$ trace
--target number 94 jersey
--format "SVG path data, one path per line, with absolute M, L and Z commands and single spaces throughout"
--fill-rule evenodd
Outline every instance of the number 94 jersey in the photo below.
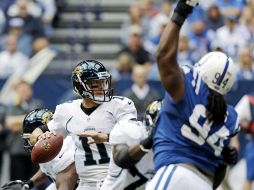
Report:
M 227 115 L 223 123 L 217 123 L 209 122 L 206 116 L 206 108 L 209 90 L 196 71 L 186 67 L 184 68 L 185 76 L 185 93 L 183 98 L 178 102 L 173 101 L 167 92 L 161 110 L 159 118 L 157 122 L 157 126 L 154 138 L 154 146 L 153 144 L 155 169 L 158 170 L 160 167 L 178 163 L 191 163 L 209 174 L 213 174 L 214 170 L 222 160 L 221 154 L 223 147 L 229 144 L 230 137 L 236 134 L 239 130 L 239 125 L 237 113 L 232 106 L 227 105 Z
M 83 137 L 79 137 L 78 134 L 88 131 L 94 131 L 109 134 L 117 122 L 122 120 L 126 120 L 137 117 L 137 113 L 134 104 L 130 99 L 123 97 L 118 96 L 114 96 L 110 102 L 105 102 L 101 104 L 89 115 L 85 114 L 81 108 L 82 99 L 75 100 L 71 102 L 62 104 L 57 106 L 52 120 L 48 124 L 49 130 L 54 130 L 63 134 L 70 134 L 74 140 L 76 146 L 75 159 L 75 164 L 77 172 L 79 176 L 80 180 L 84 179 L 91 182 L 102 181 L 106 176 L 108 168 L 111 152 L 111 146 L 108 142 L 97 144 L 88 144 L 88 139 Z

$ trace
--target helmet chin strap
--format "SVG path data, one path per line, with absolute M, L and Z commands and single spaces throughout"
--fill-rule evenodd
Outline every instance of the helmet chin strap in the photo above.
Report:
M 86 88 L 85 85 L 81 79 L 79 75 L 77 75 L 77 77 L 79 81 L 82 85 L 84 89 Z

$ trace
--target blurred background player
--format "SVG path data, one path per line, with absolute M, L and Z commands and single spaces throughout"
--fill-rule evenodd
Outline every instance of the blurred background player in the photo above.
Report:
M 161 107 L 162 101 L 158 100 L 153 102 L 149 104 L 144 115 L 143 123 L 136 120 L 132 120 L 124 121 L 117 123 L 113 129 L 110 134 L 110 142 L 113 146 L 113 158 L 110 162 L 110 167 L 108 173 L 108 175 L 103 184 L 101 190 L 126 190 L 130 189 L 134 190 L 143 186 L 143 189 L 147 181 L 151 179 L 154 173 L 153 157 L 153 153 L 149 149 L 145 149 L 144 145 L 152 144 L 152 138 L 153 128 L 158 116 Z M 114 165 L 118 165 L 121 169 L 118 175 L 116 175 L 117 167 Z
M 154 161 L 156 173 L 154 177 L 147 187 L 148 190 L 184 189 L 209 190 L 217 187 L 221 179 L 217 179 L 217 173 L 222 174 L 222 180 L 226 164 L 231 162 L 225 159 L 232 150 L 228 146 L 230 138 L 238 132 L 239 126 L 237 114 L 233 107 L 226 104 L 223 96 L 229 91 L 233 84 L 237 72 L 237 68 L 231 58 L 220 52 L 213 52 L 206 55 L 192 68 L 188 67 L 180 68 L 177 59 L 178 42 L 181 26 L 197 4 L 198 0 L 180 0 L 177 4 L 172 17 L 163 34 L 158 49 L 157 60 L 162 84 L 166 90 L 164 101 L 157 123 L 153 141 Z M 221 171 L 217 168 L 224 168 Z
M 151 102 L 155 100 L 160 98 L 160 97 L 159 93 L 148 84 L 147 77 L 147 71 L 143 66 L 139 65 L 135 65 L 132 70 L 132 77 L 133 83 L 130 89 L 126 90 L 127 91 L 123 92 L 123 95 L 131 99 L 134 103 L 137 110 L 138 116 L 138 120 L 142 121 L 143 119 L 144 113 L 148 105 Z
M 98 190 L 106 176 L 109 164 L 111 152 L 111 146 L 108 142 L 108 135 L 116 123 L 122 120 L 127 120 L 137 117 L 136 109 L 132 101 L 126 97 L 113 96 L 113 90 L 111 87 L 111 76 L 101 62 L 93 60 L 86 60 L 79 63 L 74 69 L 72 73 L 73 90 L 82 98 L 68 103 L 61 104 L 57 106 L 52 120 L 46 125 L 35 130 L 30 138 L 33 144 L 34 144 L 38 136 L 44 132 L 53 130 L 59 133 L 66 134 L 70 134 L 73 138 L 77 149 L 75 153 L 75 162 L 76 168 L 80 181 L 77 189 Z M 99 142 L 92 144 L 94 141 L 86 136 L 94 133 L 96 135 L 95 139 L 100 138 L 103 140 Z M 48 132 L 41 136 L 41 138 L 50 138 L 53 132 Z
M 246 147 L 245 152 L 244 158 L 246 162 L 246 171 L 245 180 L 243 184 L 243 187 L 241 187 L 241 190 L 250 190 L 253 188 L 254 172 L 254 167 L 253 163 L 254 159 L 254 142 L 253 138 L 254 128 L 254 122 L 253 124 L 254 118 L 254 98 L 253 94 L 250 94 L 243 96 L 238 103 L 235 108 L 238 114 L 241 128 L 241 131 L 247 134 L 249 139 L 249 140 Z M 237 137 L 238 139 L 238 136 L 232 140 L 237 141 L 238 146 L 239 144 Z M 241 147 L 237 146 L 238 150 Z M 236 144 L 235 142 L 232 143 Z
M 78 179 L 74 163 L 74 159 L 75 145 L 70 136 L 67 136 L 64 141 L 62 148 L 58 155 L 52 160 L 46 163 L 39 164 L 40 168 L 31 178 L 27 181 L 18 180 L 12 181 L 3 186 L 3 189 L 7 189 L 6 190 L 20 187 L 20 189 L 30 189 L 34 187 L 37 187 L 42 184 L 46 182 L 49 177 L 52 182 L 47 188 L 47 190 L 54 190 L 58 189 L 65 190 L 69 190 L 74 189 Z M 30 141 L 29 138 L 33 130 L 42 125 L 46 125 L 52 118 L 53 114 L 50 110 L 46 109 L 37 109 L 28 113 L 25 118 L 23 122 L 23 130 L 24 148 L 27 152 L 31 153 L 33 146 Z

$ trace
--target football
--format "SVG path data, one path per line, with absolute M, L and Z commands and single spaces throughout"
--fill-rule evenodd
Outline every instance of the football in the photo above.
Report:
M 34 146 L 31 153 L 31 159 L 33 163 L 44 163 L 49 161 L 53 159 L 57 156 L 61 149 L 63 144 L 63 136 L 59 134 L 56 134 L 56 136 L 52 134 L 50 138 L 42 139 L 38 140 L 36 144 Z

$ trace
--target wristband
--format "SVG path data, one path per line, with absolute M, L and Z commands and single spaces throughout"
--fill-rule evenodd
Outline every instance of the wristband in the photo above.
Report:
M 141 146 L 145 149 L 151 149 L 153 144 L 152 136 L 149 136 L 145 139 L 143 140 L 138 144 L 143 145 Z
M 34 182 L 31 180 L 29 180 L 25 182 L 25 185 L 28 185 L 30 190 L 32 188 L 34 187 Z
M 172 21 L 179 26 L 182 26 L 186 18 L 186 17 L 183 16 L 176 12 L 174 12 L 171 18 Z
M 146 153 L 150 152 L 150 149 L 143 148 L 145 147 L 141 144 L 139 145 L 141 146 L 139 146 L 142 151 Z

